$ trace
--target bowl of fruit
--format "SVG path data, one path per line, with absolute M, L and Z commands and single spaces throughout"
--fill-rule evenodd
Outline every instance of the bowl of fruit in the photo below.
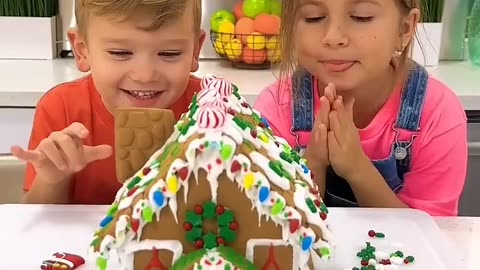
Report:
M 281 61 L 279 37 L 281 19 L 280 18 L 280 11 L 281 5 L 280 0 L 244 0 L 237 3 L 233 11 L 225 9 L 219 10 L 214 13 L 210 19 L 210 39 L 213 47 L 217 54 L 223 58 L 231 62 L 233 67 L 247 69 L 268 69 L 272 65 Z

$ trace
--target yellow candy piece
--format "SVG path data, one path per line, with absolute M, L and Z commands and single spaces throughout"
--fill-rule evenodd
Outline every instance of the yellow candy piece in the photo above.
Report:
M 176 193 L 178 190 L 178 181 L 176 176 L 173 176 L 169 178 L 167 182 L 167 186 L 168 190 L 172 193 Z
M 268 143 L 269 141 L 269 139 L 266 135 L 262 133 L 262 134 L 259 135 L 259 137 L 263 142 Z
M 252 173 L 250 173 L 246 175 L 244 179 L 244 183 L 245 189 L 249 190 L 250 189 L 253 187 L 255 180 L 254 174 Z

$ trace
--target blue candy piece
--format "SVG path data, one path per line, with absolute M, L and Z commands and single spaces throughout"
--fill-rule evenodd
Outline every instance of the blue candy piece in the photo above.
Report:
M 313 238 L 311 237 L 306 237 L 303 239 L 302 246 L 302 250 L 305 251 L 309 250 L 311 247 L 313 243 Z
M 303 169 L 305 174 L 308 174 L 309 173 L 309 169 L 304 165 L 302 163 L 301 167 L 302 165 L 302 169 Z
M 262 116 L 261 121 L 265 126 L 267 128 L 271 127 L 270 126 L 268 122 L 265 118 L 263 118 Z
M 261 203 L 265 202 L 268 198 L 270 194 L 270 191 L 268 187 L 262 187 L 259 192 L 259 199 Z
M 153 195 L 153 199 L 155 203 L 156 203 L 158 207 L 162 207 L 164 204 L 164 196 L 162 192 L 160 191 L 155 191 Z
M 111 216 L 107 216 L 101 221 L 100 226 L 101 228 L 102 226 L 102 228 L 107 226 L 113 219 L 113 217 Z

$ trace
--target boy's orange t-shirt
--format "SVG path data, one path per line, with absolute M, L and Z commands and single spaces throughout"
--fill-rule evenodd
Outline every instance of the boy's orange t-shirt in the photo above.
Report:
M 43 139 L 49 136 L 53 132 L 62 130 L 74 122 L 81 122 L 90 132 L 88 139 L 83 140 L 85 144 L 90 146 L 105 144 L 114 146 L 114 118 L 104 105 L 99 94 L 95 88 L 90 75 L 76 81 L 67 83 L 57 86 L 45 94 L 39 102 L 36 109 L 32 131 L 29 144 L 29 149 L 35 149 Z M 96 161 L 89 164 L 81 171 L 75 174 L 72 185 L 71 204 L 109 204 L 113 201 L 118 190 L 121 186 L 116 177 L 115 158 L 115 152 L 108 159 Z M 187 111 L 194 94 L 201 89 L 200 79 L 192 76 L 183 96 L 170 108 L 174 113 L 177 120 Z M 24 186 L 24 190 L 28 191 L 31 187 L 36 175 L 35 169 L 31 164 L 27 164 Z

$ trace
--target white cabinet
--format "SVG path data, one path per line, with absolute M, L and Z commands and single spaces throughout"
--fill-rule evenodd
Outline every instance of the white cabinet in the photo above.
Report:
M 19 145 L 23 147 L 27 147 L 31 131 L 35 109 L 33 108 L 0 108 L 0 129 L 1 133 L 0 138 L 0 154 L 6 154 L 10 153 L 10 147 L 13 145 Z

